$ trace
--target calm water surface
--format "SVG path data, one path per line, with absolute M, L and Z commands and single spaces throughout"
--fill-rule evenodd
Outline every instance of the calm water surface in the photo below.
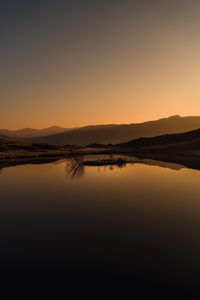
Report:
M 0 175 L 0 239 L 1 243 L 0 256 L 2 270 L 13 272 L 25 272 L 29 270 L 39 272 L 56 270 L 60 272 L 69 272 L 77 274 L 99 274 L 99 276 L 124 276 L 128 274 L 143 278 L 149 276 L 153 278 L 159 274 L 171 277 L 185 274 L 189 275 L 193 282 L 198 281 L 200 270 L 200 172 L 173 165 L 169 166 L 148 164 L 129 164 L 123 168 L 87 167 L 72 179 L 69 175 L 66 161 L 60 161 L 55 163 L 36 165 L 29 165 L 5 168 Z

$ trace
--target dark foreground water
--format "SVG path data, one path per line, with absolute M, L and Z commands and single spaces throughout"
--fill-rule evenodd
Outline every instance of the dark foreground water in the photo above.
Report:
M 1 275 L 23 274 L 38 277 L 48 277 L 71 276 L 71 278 L 90 278 L 106 279 L 133 278 L 142 288 L 155 286 L 159 287 L 166 286 L 188 288 L 198 288 L 200 273 L 200 171 L 192 170 L 173 165 L 163 165 L 159 166 L 148 164 L 130 164 L 123 168 L 87 167 L 76 174 L 73 178 L 69 176 L 69 170 L 65 161 L 55 163 L 12 167 L 4 169 L 0 175 L 0 257 Z

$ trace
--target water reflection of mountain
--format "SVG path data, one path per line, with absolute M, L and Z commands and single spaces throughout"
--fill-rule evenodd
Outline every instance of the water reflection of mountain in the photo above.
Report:
M 167 162 L 161 161 L 152 160 L 148 159 L 145 159 L 142 161 L 139 162 L 141 163 L 152 166 L 158 166 L 163 168 L 167 168 L 172 170 L 176 170 L 177 171 L 182 169 L 185 168 L 184 166 L 179 164 Z
M 180 170 L 185 167 L 183 166 L 178 164 L 159 161 L 147 159 L 140 159 L 135 157 L 125 156 L 109 156 L 104 155 L 102 156 L 88 156 L 90 157 L 84 156 L 74 156 L 66 160 L 65 167 L 67 177 L 69 177 L 73 179 L 79 179 L 85 175 L 85 168 L 90 167 L 95 167 L 99 169 L 99 170 L 103 169 L 104 171 L 109 170 L 111 171 L 117 169 L 121 168 L 125 168 L 127 164 L 143 164 L 151 166 L 158 166 L 163 168 L 167 168 L 172 170 L 176 170 L 176 171 Z
M 151 166 L 158 166 L 163 168 L 167 168 L 178 171 L 183 168 L 191 167 L 187 166 L 175 163 L 167 162 L 160 160 L 144 158 L 138 158 L 133 156 L 117 155 L 95 155 L 75 156 L 75 155 L 65 159 L 54 158 L 48 159 L 42 159 L 35 161 L 16 161 L 8 162 L 10 161 L 0 163 L 0 176 L 2 173 L 3 169 L 11 166 L 15 166 L 27 164 L 44 164 L 49 163 L 58 164 L 65 163 L 65 170 L 67 177 L 74 179 L 79 179 L 85 175 L 85 171 L 87 167 L 95 167 L 104 170 L 113 170 L 126 167 L 127 164 L 143 164 Z M 199 167 L 191 166 L 192 169 L 197 169 Z

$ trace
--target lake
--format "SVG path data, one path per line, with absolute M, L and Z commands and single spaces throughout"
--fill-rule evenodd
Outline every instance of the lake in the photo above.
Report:
M 151 283 L 163 276 L 164 280 L 172 279 L 180 281 L 186 277 L 191 278 L 193 283 L 198 283 L 200 268 L 200 171 L 188 169 L 178 165 L 152 161 L 129 164 L 121 168 L 115 167 L 86 167 L 73 176 L 70 175 L 68 162 L 63 159 L 54 163 L 16 166 L 3 169 L 0 175 L 0 239 L 1 243 L 0 256 L 1 271 L 5 274 L 10 272 L 25 273 L 30 271 L 38 276 L 44 273 L 57 274 L 69 274 L 73 277 L 83 276 L 106 277 L 110 278 L 132 276 Z

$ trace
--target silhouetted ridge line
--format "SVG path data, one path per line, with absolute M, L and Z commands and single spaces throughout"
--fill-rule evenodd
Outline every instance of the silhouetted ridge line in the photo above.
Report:
M 36 138 L 26 139 L 26 142 L 33 142 L 66 145 L 64 144 L 78 145 L 83 146 L 95 144 L 116 144 L 126 142 L 142 137 L 152 137 L 161 135 L 177 133 L 181 133 L 194 130 L 200 128 L 200 116 L 188 117 L 181 117 L 176 115 L 171 117 L 167 118 L 160 119 L 155 121 L 150 121 L 142 123 L 114 125 L 98 125 L 88 126 L 59 133 L 51 135 Z
M 124 143 L 119 144 L 114 147 L 123 151 L 131 151 L 141 153 L 147 152 L 152 153 L 163 151 L 166 153 L 175 153 L 193 155 L 200 155 L 200 129 L 180 134 L 168 134 L 160 136 L 148 138 L 141 138 Z

